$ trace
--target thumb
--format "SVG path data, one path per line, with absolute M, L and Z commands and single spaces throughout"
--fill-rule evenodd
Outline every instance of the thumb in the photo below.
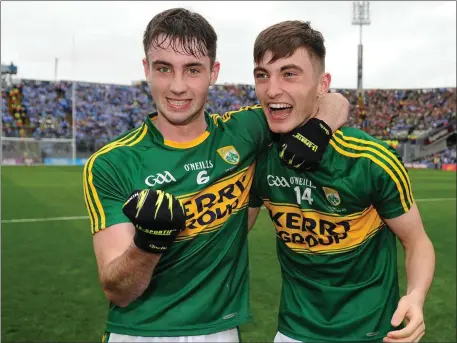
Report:
M 404 319 L 409 307 L 406 302 L 404 302 L 400 301 L 396 311 L 395 312 L 392 317 L 391 322 L 392 326 L 397 327 L 402 323 L 403 319 Z

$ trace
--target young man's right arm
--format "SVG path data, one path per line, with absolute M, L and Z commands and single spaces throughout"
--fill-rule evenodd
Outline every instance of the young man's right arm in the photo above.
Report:
M 139 249 L 133 242 L 133 238 L 135 233 L 135 229 L 132 223 L 119 223 L 97 232 L 93 237 L 94 248 L 99 274 L 99 278 L 104 294 L 111 302 L 120 307 L 125 307 L 140 296 L 148 286 L 151 280 L 153 272 L 160 259 L 161 254 L 152 254 Z
M 154 269 L 157 265 L 161 256 L 167 249 L 179 231 L 173 227 L 175 223 L 169 217 L 179 220 L 179 227 L 185 221 L 182 209 L 177 200 L 163 192 L 151 190 L 137 191 L 131 194 L 132 188 L 129 173 L 123 174 L 122 168 L 115 168 L 114 164 L 100 155 L 93 160 L 89 159 L 84 169 L 83 181 L 86 204 L 91 221 L 94 248 L 101 286 L 107 298 L 117 306 L 125 307 L 140 296 L 148 286 L 151 280 Z M 169 205 L 173 205 L 176 213 L 170 214 Z M 157 202 L 161 195 L 163 200 Z M 156 212 L 156 217 L 150 214 Z
M 127 200 L 131 189 L 130 181 L 127 176 L 122 174 L 122 169 L 116 170 L 112 163 L 103 156 L 98 156 L 95 160 L 89 159 L 84 169 L 83 176 L 84 195 L 91 222 L 94 248 L 101 286 L 107 298 L 117 306 L 125 307 L 141 295 L 150 283 L 154 269 L 159 261 L 161 254 L 154 254 L 143 249 L 139 249 L 133 240 L 135 236 L 136 230 L 130 219 L 123 212 L 123 207 Z

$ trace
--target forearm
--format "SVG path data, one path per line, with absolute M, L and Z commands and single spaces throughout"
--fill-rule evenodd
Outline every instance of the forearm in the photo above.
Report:
M 248 232 L 251 230 L 255 223 L 260 210 L 260 207 L 256 208 L 251 208 L 251 206 L 248 210 Z
M 123 254 L 118 257 L 105 266 L 100 274 L 100 278 L 105 294 L 110 301 L 121 307 L 125 307 L 141 295 L 149 284 L 154 270 L 159 261 L 161 255 L 148 253 L 139 249 L 132 243 Z
M 423 239 L 417 240 L 412 246 L 404 246 L 405 250 L 405 266 L 407 277 L 407 294 L 414 293 L 423 304 L 432 282 L 435 268 L 435 254 L 433 245 L 426 235 Z

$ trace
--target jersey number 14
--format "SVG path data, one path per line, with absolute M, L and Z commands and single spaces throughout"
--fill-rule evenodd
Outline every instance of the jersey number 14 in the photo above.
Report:
M 313 199 L 311 195 L 311 188 L 308 187 L 303 190 L 303 193 L 301 193 L 301 190 L 299 186 L 296 186 L 294 189 L 296 193 L 297 200 L 297 204 L 301 204 L 303 200 L 304 201 L 308 201 L 309 205 L 312 205 L 313 201 Z

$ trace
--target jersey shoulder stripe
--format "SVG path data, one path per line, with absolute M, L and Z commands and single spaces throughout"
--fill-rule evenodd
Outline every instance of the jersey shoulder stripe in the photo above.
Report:
M 96 154 L 112 145 L 116 143 L 121 143 L 127 141 L 131 139 L 137 135 L 141 127 L 130 131 L 125 133 L 125 134 L 118 137 L 114 140 L 106 145 L 89 157 L 85 164 L 83 171 L 83 190 L 86 207 L 88 211 L 91 225 L 91 229 L 92 233 L 95 233 L 94 229 L 98 222 L 98 217 L 97 212 L 94 205 L 94 201 L 91 197 L 90 192 L 88 187 L 87 168 L 91 160 Z
M 222 115 L 218 114 L 211 114 L 210 116 L 213 120 L 216 126 L 218 126 L 221 122 L 225 123 L 231 119 L 233 115 L 247 111 L 263 111 L 261 105 L 253 105 L 251 106 L 244 106 L 237 110 L 231 111 L 229 111 Z
M 91 230 L 93 234 L 106 227 L 106 219 L 102 205 L 93 182 L 93 171 L 92 171 L 96 158 L 114 149 L 125 146 L 133 146 L 140 142 L 146 135 L 148 131 L 147 125 L 143 124 L 140 127 L 123 136 L 119 139 L 112 142 L 103 147 L 89 158 L 86 163 L 83 170 L 83 185 L 86 204 L 91 222 Z
M 345 136 L 340 132 L 336 131 L 329 143 L 339 154 L 353 158 L 360 158 L 362 157 L 367 158 L 382 168 L 391 178 L 394 182 L 398 190 L 402 206 L 406 213 L 412 205 L 412 201 L 413 201 L 410 189 L 411 189 L 408 176 L 403 175 L 393 161 L 391 157 L 380 149 L 376 149 L 363 145 L 357 145 L 349 143 Z
M 344 134 L 340 129 L 335 132 L 335 138 L 338 138 L 347 143 L 354 142 L 359 144 L 368 145 L 374 149 L 365 148 L 369 151 L 374 152 L 379 156 L 381 156 L 385 159 L 388 158 L 390 159 L 389 164 L 398 175 L 406 189 L 406 194 L 409 202 L 413 202 L 412 188 L 408 174 L 402 162 L 390 151 L 388 147 L 384 146 L 383 143 L 374 139 L 370 136 L 362 137 L 356 137 Z M 361 148 L 353 144 L 348 144 L 352 148 L 356 150 L 361 150 Z

